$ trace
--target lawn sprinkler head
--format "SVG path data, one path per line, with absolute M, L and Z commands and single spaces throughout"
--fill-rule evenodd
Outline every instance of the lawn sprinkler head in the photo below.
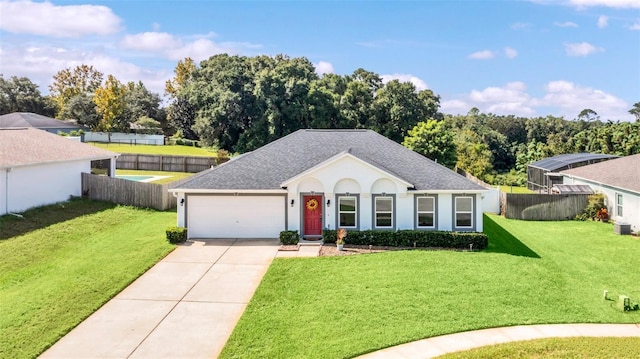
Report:
M 604 300 L 608 300 L 608 290 L 604 290 L 603 297 Z
M 473 251 L 473 244 L 472 242 L 469 246 L 469 250 L 472 251 Z

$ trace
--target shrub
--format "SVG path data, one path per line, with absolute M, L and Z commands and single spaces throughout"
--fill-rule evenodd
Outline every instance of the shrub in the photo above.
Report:
M 577 215 L 575 219 L 583 221 L 590 220 L 600 220 L 605 222 L 609 219 L 609 215 L 605 205 L 605 198 L 604 194 L 600 193 L 596 193 L 588 197 L 588 203 L 584 210 L 582 214 Z
M 298 231 L 281 231 L 280 234 L 279 239 L 280 237 L 280 242 L 284 245 L 294 245 L 298 243 L 299 241 Z
M 172 226 L 173 227 L 168 227 L 166 231 L 166 237 L 169 242 L 173 244 L 184 242 L 187 238 L 187 228 L 182 227 Z
M 474 249 L 478 250 L 485 249 L 488 245 L 488 238 L 485 233 L 471 232 L 456 232 L 434 231 L 408 230 L 391 231 L 387 230 L 367 230 L 363 231 L 349 230 L 344 242 L 351 244 L 358 245 L 393 246 L 400 247 L 442 248 L 468 249 L 472 243 Z M 323 230 L 323 239 L 324 243 L 336 243 L 336 230 Z
M 220 165 L 221 164 L 229 161 L 230 159 L 229 152 L 223 149 L 219 149 L 217 152 L 215 160 L 216 161 L 216 165 Z

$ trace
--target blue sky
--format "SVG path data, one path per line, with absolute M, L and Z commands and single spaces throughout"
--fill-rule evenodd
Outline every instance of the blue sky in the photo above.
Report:
M 474 106 L 485 112 L 531 116 L 554 115 L 572 119 L 584 108 L 591 108 L 605 119 L 630 121 L 634 118 L 627 112 L 640 98 L 640 0 L 436 1 L 166 1 L 87 1 L 0 1 L 0 74 L 30 77 L 45 94 L 53 75 L 61 69 L 87 63 L 123 81 L 142 81 L 152 90 L 161 93 L 178 60 L 189 56 L 199 61 L 223 52 L 250 56 L 283 54 L 306 57 L 314 63 L 319 73 L 349 74 L 359 67 L 378 73 L 386 80 L 394 78 L 413 82 L 419 89 L 428 88 L 441 96 L 442 111 L 446 113 L 466 113 Z

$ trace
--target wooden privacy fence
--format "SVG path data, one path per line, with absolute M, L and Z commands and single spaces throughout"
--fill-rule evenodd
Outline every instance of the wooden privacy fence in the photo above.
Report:
M 500 197 L 502 214 L 507 218 L 526 220 L 569 220 L 574 218 L 583 212 L 588 202 L 589 194 L 573 194 L 569 195 L 547 194 L 523 194 L 501 193 Z
M 166 210 L 177 206 L 176 198 L 168 191 L 169 186 L 174 186 L 187 180 L 185 179 L 167 184 L 159 184 L 139 182 L 105 176 L 94 175 L 86 173 L 82 173 L 82 194 L 93 200 L 98 200 L 144 208 L 151 208 L 159 210 Z
M 211 157 L 182 156 L 164 155 L 134 154 L 121 154 L 116 161 L 116 169 L 142 170 L 155 171 L 183 172 L 196 173 L 210 168 L 216 164 L 215 158 Z

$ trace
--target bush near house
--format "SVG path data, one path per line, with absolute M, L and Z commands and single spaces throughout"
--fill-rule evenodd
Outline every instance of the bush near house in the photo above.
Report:
M 167 228 L 166 233 L 166 237 L 169 242 L 170 243 L 175 244 L 180 243 L 186 241 L 187 237 L 187 229 L 183 227 L 172 226 Z
M 369 230 L 361 231 L 349 230 L 344 243 L 358 245 L 393 246 L 398 247 L 445 248 L 468 249 L 472 243 L 474 249 L 482 250 L 486 248 L 488 244 L 488 238 L 484 233 L 472 232 L 456 232 L 434 231 L 408 230 L 393 231 L 377 230 Z M 325 243 L 335 243 L 336 239 L 336 230 L 323 230 L 323 239 Z
M 299 241 L 299 236 L 297 231 L 281 231 L 280 234 L 279 239 L 280 237 L 280 242 L 284 245 L 294 245 L 298 243 Z

